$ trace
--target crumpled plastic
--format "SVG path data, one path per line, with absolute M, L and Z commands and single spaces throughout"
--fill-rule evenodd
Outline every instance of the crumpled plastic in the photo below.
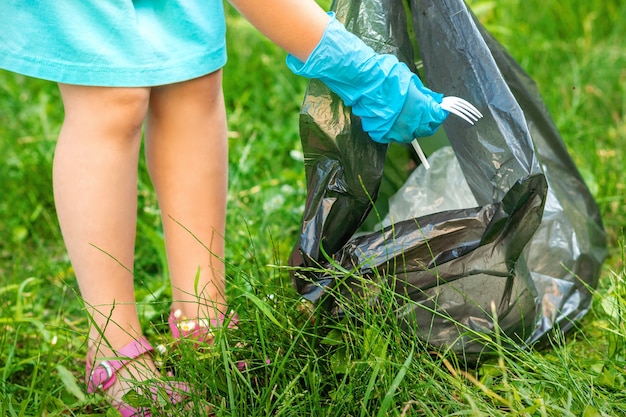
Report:
M 459 163 L 455 156 L 453 149 L 449 146 L 444 146 L 433 153 L 428 159 L 431 169 L 426 169 L 424 165 L 418 166 L 409 176 L 397 192 L 389 198 L 389 210 L 386 216 L 381 220 L 381 226 L 389 226 L 397 222 L 427 215 L 436 212 L 476 207 L 478 205 L 466 181 Z
M 393 53 L 417 73 L 415 62 L 422 60 L 426 86 L 445 95 L 459 96 L 474 104 L 485 116 L 474 127 L 451 115 L 443 126 L 475 206 L 439 210 L 394 222 L 379 230 L 365 231 L 359 229 L 376 203 L 385 171 L 395 162 L 386 158 L 388 146 L 373 142 L 360 128 L 360 120 L 319 80 L 311 80 L 301 109 L 300 126 L 307 182 L 307 196 L 299 238 L 290 258 L 293 282 L 299 294 L 338 316 L 346 314 L 345 302 L 364 291 L 382 291 L 363 283 L 383 281 L 397 295 L 394 315 L 404 328 L 430 347 L 451 349 L 474 359 L 488 349 L 480 336 L 492 336 L 496 328 L 510 339 L 525 344 L 545 343 L 556 332 L 566 332 L 589 311 L 592 296 L 590 290 L 597 287 L 601 266 L 607 254 L 605 233 L 597 206 L 571 158 L 534 82 L 460 0 L 411 0 L 409 12 L 419 53 L 414 52 L 402 0 L 336 0 L 331 7 L 346 26 L 379 53 Z M 453 187 L 457 179 L 451 178 L 440 188 Z

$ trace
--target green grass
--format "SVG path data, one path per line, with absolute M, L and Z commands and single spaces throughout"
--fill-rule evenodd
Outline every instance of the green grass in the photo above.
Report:
M 496 356 L 476 370 L 466 368 L 451 352 L 429 353 L 374 306 L 354 304 L 358 320 L 335 322 L 301 302 L 290 285 L 286 262 L 298 232 L 305 195 L 305 181 L 298 134 L 298 112 L 307 81 L 293 76 L 283 64 L 284 54 L 233 13 L 229 14 L 230 57 L 224 83 L 230 126 L 230 180 L 227 255 L 230 302 L 243 319 L 239 329 L 220 336 L 214 350 L 196 352 L 193 346 L 183 346 L 162 359 L 176 366 L 179 376 L 207 390 L 203 397 L 215 406 L 217 416 L 321 416 L 462 416 L 620 416 L 626 414 L 626 281 L 625 233 L 626 171 L 622 168 L 626 150 L 626 5 L 618 0 L 561 1 L 503 0 L 469 2 L 480 18 L 536 81 L 567 145 L 600 206 L 608 234 L 610 256 L 604 268 L 591 311 L 565 339 L 553 340 L 553 347 L 542 351 L 506 349 L 502 340 L 492 340 Z M 88 324 L 77 294 L 77 286 L 58 231 L 51 190 L 51 161 L 63 111 L 55 85 L 0 71 L 0 297 L 0 416 L 113 414 L 100 397 L 84 395 L 83 375 L 84 339 Z M 143 164 L 140 170 L 139 236 L 137 243 L 137 294 L 147 335 L 155 343 L 172 344 L 163 325 L 170 304 L 156 200 Z M 235 363 L 244 359 L 250 364 L 245 372 L 238 372 Z

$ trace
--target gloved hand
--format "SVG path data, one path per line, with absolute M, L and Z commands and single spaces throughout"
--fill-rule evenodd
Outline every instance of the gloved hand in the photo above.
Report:
M 387 134 L 383 137 L 383 142 L 387 143 L 392 141 L 401 142 L 410 142 L 413 138 L 433 135 L 449 113 L 445 110 L 441 108 L 440 104 L 443 98 L 442 94 L 436 93 L 424 87 L 420 79 L 414 75 L 409 86 L 405 99 L 404 104 L 396 120 Z M 361 123 L 365 126 L 365 122 Z
M 351 106 L 353 114 L 361 117 L 362 126 L 372 139 L 381 143 L 388 143 L 392 141 L 410 142 L 416 137 L 432 135 L 449 114 L 439 106 L 443 96 L 424 87 L 419 78 L 394 56 L 387 54 L 378 54 L 336 20 L 334 13 L 330 13 L 331 19 L 319 43 L 304 64 L 291 54 L 287 58 L 287 65 L 295 74 L 321 80 L 344 101 L 347 106 Z

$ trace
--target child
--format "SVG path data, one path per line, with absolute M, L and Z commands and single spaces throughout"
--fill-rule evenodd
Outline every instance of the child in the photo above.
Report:
M 161 209 L 173 295 L 171 328 L 175 337 L 209 338 L 209 328 L 223 325 L 227 309 L 224 293 L 224 241 L 227 183 L 227 129 L 220 71 L 226 60 L 224 11 L 221 0 L 191 1 L 119 1 L 41 2 L 32 5 L 14 0 L 1 1 L 0 68 L 58 82 L 66 113 L 54 155 L 53 188 L 61 230 L 93 326 L 88 337 L 87 370 L 88 391 L 104 389 L 113 404 L 125 415 L 139 413 L 120 399 L 129 388 L 125 380 L 145 381 L 157 372 L 149 353 L 153 349 L 142 335 L 134 301 L 133 266 L 137 196 L 137 166 L 144 122 L 147 165 Z M 438 106 L 442 97 L 423 87 L 418 78 L 392 56 L 375 54 L 312 0 L 231 0 L 232 4 L 266 36 L 290 53 L 286 63 L 295 73 L 325 81 L 361 118 L 363 127 L 375 141 L 410 141 L 416 136 L 431 135 L 448 114 Z M 182 384 L 169 388 L 172 403 L 182 400 L 177 390 L 189 389 Z M 100 360 L 122 356 L 125 360 Z

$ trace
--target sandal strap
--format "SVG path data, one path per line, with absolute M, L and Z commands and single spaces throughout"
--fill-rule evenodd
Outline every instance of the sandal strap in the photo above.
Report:
M 175 339 L 190 338 L 200 341 L 205 341 L 213 337 L 213 329 L 218 329 L 224 326 L 224 323 L 228 320 L 227 328 L 232 329 L 237 327 L 239 320 L 237 314 L 233 313 L 229 315 L 219 314 L 218 317 L 210 320 L 206 319 L 189 319 L 183 318 L 179 320 L 176 316 L 175 311 L 171 311 L 168 322 L 172 335 Z
M 116 372 L 123 367 L 129 362 L 144 354 L 154 350 L 146 338 L 143 335 L 142 337 L 129 343 L 121 349 L 117 350 L 117 354 L 120 359 L 106 360 L 100 360 L 92 370 L 90 363 L 87 363 L 87 371 L 86 380 L 88 393 L 93 393 L 99 390 L 107 390 L 116 382 Z

